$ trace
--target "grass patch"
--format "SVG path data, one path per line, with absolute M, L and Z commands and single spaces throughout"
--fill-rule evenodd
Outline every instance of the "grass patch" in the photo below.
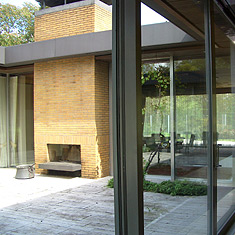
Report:
M 143 184 L 143 188 L 145 192 L 151 192 L 167 194 L 174 196 L 178 195 L 181 196 L 202 196 L 207 194 L 207 186 L 204 184 L 189 181 L 183 180 L 185 181 L 181 181 L 177 180 L 173 182 L 171 181 L 164 181 L 158 184 L 158 183 L 151 182 L 146 180 L 144 180 Z M 108 183 L 107 187 L 112 188 L 114 187 L 113 178 L 108 181 Z

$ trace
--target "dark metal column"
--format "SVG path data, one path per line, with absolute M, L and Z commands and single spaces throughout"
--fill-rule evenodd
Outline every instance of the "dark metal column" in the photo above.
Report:
M 176 172 L 175 165 L 175 161 L 176 143 L 176 139 L 175 141 L 176 135 L 176 97 L 175 86 L 174 67 L 174 59 L 172 55 L 170 58 L 170 111 L 171 129 L 171 181 L 174 181 L 175 179 Z
M 232 83 L 231 93 L 235 94 L 235 44 L 232 42 L 230 42 L 230 60 L 231 66 L 230 64 L 231 68 L 231 85 Z M 235 162 L 233 159 L 232 169 L 233 169 L 232 173 L 233 185 L 235 185 Z M 235 157 L 235 148 L 233 148 L 233 157 Z M 235 124 L 235 119 L 233 119 L 233 123 Z
M 208 170 L 208 194 L 207 198 L 208 210 L 208 234 L 217 234 L 217 171 L 216 167 L 217 155 L 217 141 L 216 134 L 217 130 L 216 125 L 217 124 L 216 119 L 216 81 L 215 58 L 215 46 L 214 23 L 213 0 L 205 0 L 205 13 L 204 11 L 205 18 L 205 45 L 206 67 L 206 82 L 208 101 Z
M 127 234 L 132 235 L 143 234 L 143 178 L 142 155 L 142 126 L 141 122 L 142 118 L 141 113 L 142 102 L 141 91 L 141 53 L 140 32 L 141 28 L 140 23 L 140 0 L 113 0 L 113 43 L 112 52 L 113 84 L 113 131 L 114 183 L 115 215 L 115 230 L 117 235 Z

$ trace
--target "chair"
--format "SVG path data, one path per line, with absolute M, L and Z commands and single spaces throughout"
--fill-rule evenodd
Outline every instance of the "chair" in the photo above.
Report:
M 185 153 L 188 152 L 189 154 L 189 148 L 194 146 L 193 145 L 195 139 L 195 135 L 193 134 L 191 134 L 190 140 L 188 144 L 185 145 Z
M 150 148 L 151 151 L 155 150 L 156 146 L 155 142 L 155 138 L 153 137 L 146 137 L 145 140 L 146 145 L 149 149 Z

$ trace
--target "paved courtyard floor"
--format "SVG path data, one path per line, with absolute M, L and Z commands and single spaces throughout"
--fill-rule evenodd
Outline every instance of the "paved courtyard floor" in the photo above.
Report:
M 111 177 L 104 178 L 97 180 L 91 180 L 87 179 L 36 175 L 33 179 L 20 180 L 15 179 L 15 169 L 0 169 L 0 234 L 22 234 L 26 235 L 57 234 L 65 235 L 70 234 L 88 235 L 97 234 L 114 234 L 114 196 L 113 189 L 106 188 L 107 182 Z M 188 234 L 206 234 L 206 197 L 173 197 L 168 195 L 152 193 L 144 193 L 144 212 L 145 234 L 179 235 Z

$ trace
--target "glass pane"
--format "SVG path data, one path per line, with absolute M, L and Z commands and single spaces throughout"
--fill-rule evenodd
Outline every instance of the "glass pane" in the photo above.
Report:
M 32 75 L 17 76 L 13 76 L 13 75 L 9 77 L 9 144 L 9 150 L 10 166 L 15 166 L 21 164 L 34 164 L 34 143 L 33 120 L 33 75 Z
M 202 50 L 196 58 L 191 57 L 186 59 L 178 60 L 175 63 L 176 95 L 176 150 L 175 155 L 176 177 L 180 180 L 185 180 L 201 184 L 206 188 L 207 182 L 207 145 L 206 140 L 208 124 L 206 85 L 205 66 L 205 60 Z M 190 233 L 207 234 L 207 196 L 205 194 L 199 197 L 190 198 L 179 211 L 188 217 L 187 219 L 188 223 L 186 227 Z M 200 229 L 198 226 L 200 223 Z
M 207 179 L 207 127 L 208 129 L 207 108 L 206 83 L 205 68 L 205 61 L 203 58 L 197 59 L 191 58 L 193 59 L 181 60 L 176 61 L 175 65 L 176 87 L 176 123 L 177 143 L 182 149 L 178 148 L 176 152 L 176 173 L 177 177 L 187 178 L 189 179 L 196 180 L 200 179 L 202 181 Z
M 169 62 L 166 61 L 165 63 L 143 64 L 142 66 L 143 72 L 142 80 L 143 86 L 142 85 L 143 99 L 143 118 L 144 122 L 143 133 L 143 154 L 147 169 L 146 168 L 148 175 L 157 175 L 162 176 L 162 178 L 169 179 L 171 172 L 171 166 L 170 161 L 171 157 L 170 148 L 170 100 L 169 91 L 170 81 L 169 66 Z
M 177 178 L 182 181 L 186 179 L 193 182 L 200 183 L 204 186 L 204 194 L 197 197 L 182 196 L 175 197 L 170 195 L 155 193 L 144 193 L 145 231 L 172 232 L 177 230 L 177 233 L 194 231 L 194 233 L 207 234 L 207 198 L 206 194 L 207 186 L 207 155 L 206 136 L 208 124 L 205 67 L 205 63 L 203 51 L 196 51 L 197 57 L 188 59 L 192 51 L 186 51 L 184 56 L 181 55 L 175 63 L 176 104 L 176 150 L 175 154 L 176 172 Z M 154 67 L 154 71 L 158 71 L 161 66 L 165 66 L 167 78 L 169 81 L 169 63 L 156 63 L 153 65 L 142 65 L 143 72 L 142 79 L 145 74 L 143 88 L 143 108 L 144 125 L 143 129 L 144 157 L 144 166 L 149 165 L 145 180 L 158 183 L 166 182 L 165 188 L 170 188 L 169 182 L 171 174 L 171 153 L 170 149 L 171 145 L 170 106 L 170 84 L 168 83 L 164 95 L 159 95 L 159 91 L 153 79 L 147 79 L 146 66 Z M 197 226 L 200 222 L 200 228 Z M 187 191 L 186 187 L 183 191 Z
M 7 149 L 7 91 L 6 87 L 7 81 L 6 76 L 2 75 L 0 75 L 0 167 L 6 167 L 8 166 Z
M 145 176 L 145 180 L 159 184 L 157 186 L 145 181 L 144 186 L 144 190 L 151 190 L 158 193 L 144 192 L 144 208 L 145 234 L 207 234 L 207 147 L 206 138 L 208 130 L 208 113 L 206 87 L 205 64 L 205 48 L 202 40 L 196 45 L 186 46 L 182 40 L 177 47 L 169 48 L 159 45 L 160 50 L 157 49 L 146 51 L 142 54 L 143 62 L 154 64 L 157 71 L 157 67 L 164 64 L 168 70 L 168 78 L 170 76 L 170 58 L 174 58 L 174 82 L 169 80 L 166 92 L 159 97 L 159 92 L 153 93 L 150 89 L 150 83 L 157 90 L 156 84 L 148 80 L 143 86 L 144 125 L 143 129 L 144 155 L 145 160 L 151 160 L 150 151 L 157 150 L 159 142 L 161 147 L 158 156 L 158 150 L 154 157 Z M 181 14 L 188 20 L 193 23 L 190 28 L 194 33 L 199 31 L 204 32 L 204 16 L 203 7 L 200 1 L 185 1 L 183 5 L 180 1 L 163 1 L 166 5 Z M 187 195 L 188 188 L 193 189 L 198 186 L 191 185 L 191 183 L 199 183 L 202 188 L 203 193 L 198 196 L 191 196 Z M 175 121 L 175 152 L 171 152 L 172 140 L 171 126 Z M 176 118 L 171 117 L 172 100 L 176 103 L 175 108 Z M 176 176 L 177 180 L 173 183 L 169 180 L 173 177 L 173 161 L 174 159 Z M 170 35 L 171 29 L 170 28 L 164 36 L 163 30 L 158 32 L 162 37 Z M 187 30 L 189 27 L 182 22 L 178 25 Z M 176 34 L 174 33 L 171 39 L 176 41 Z M 170 87 L 172 83 L 176 86 Z M 172 91 L 175 88 L 175 95 Z M 187 34 L 182 37 L 187 38 Z M 145 70 L 141 76 L 145 75 Z M 168 61 L 165 60 L 168 55 Z M 159 83 L 163 79 L 159 79 Z M 196 15 L 193 19 L 190 18 Z M 172 21 L 173 24 L 177 22 Z
M 225 223 L 228 218 L 235 210 L 235 117 L 235 51 L 235 26 L 230 24 L 230 23 L 215 5 L 215 27 L 216 57 L 216 88 L 217 94 L 216 96 L 217 104 L 217 157 L 218 161 L 217 166 L 217 213 L 218 229 Z
M 33 111 L 33 74 L 26 74 L 28 75 L 20 76 L 12 75 L 7 78 L 6 76 L 1 76 L 0 79 L 0 129 L 0 167 L 10 167 L 15 166 L 21 164 L 34 164 L 34 146 Z

